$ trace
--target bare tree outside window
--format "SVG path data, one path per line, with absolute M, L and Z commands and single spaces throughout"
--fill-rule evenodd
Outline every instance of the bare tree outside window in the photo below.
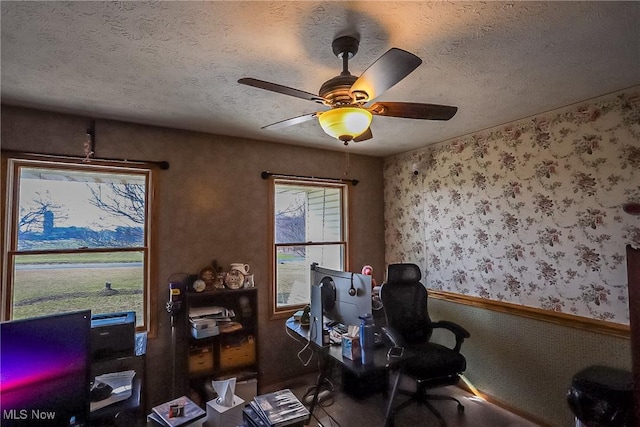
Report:
M 53 226 L 53 217 L 65 219 L 69 216 L 63 211 L 62 206 L 54 203 L 51 199 L 51 195 L 48 191 L 43 194 L 39 192 L 35 192 L 35 196 L 32 200 L 30 205 L 26 206 L 20 206 L 20 218 L 18 222 L 18 227 L 20 231 L 24 233 L 36 230 L 46 233 L 47 229 Z
M 282 210 L 278 209 L 276 213 L 276 240 L 278 243 L 285 242 L 304 242 L 306 238 L 305 228 L 306 224 L 305 218 L 306 214 L 306 198 L 299 195 L 297 197 L 292 197 L 289 204 Z M 304 250 L 296 249 L 292 250 L 300 256 L 304 256 Z
M 313 262 L 328 268 L 343 269 L 346 257 L 345 208 L 346 185 L 318 181 L 314 182 L 305 182 L 285 180 L 275 180 L 273 223 L 274 228 L 275 276 L 274 280 L 275 312 L 291 310 L 309 303 L 310 277 L 310 267 Z
M 148 328 L 145 305 L 149 299 L 145 295 L 149 291 L 147 265 L 149 247 L 146 243 L 149 211 L 147 189 L 151 174 L 149 170 L 59 163 L 22 160 L 9 159 L 10 169 L 18 171 L 13 175 L 18 177 L 11 190 L 17 193 L 17 207 L 11 218 L 14 247 L 5 252 L 13 269 L 4 291 L 11 301 L 11 313 L 3 313 L 3 319 L 15 319 L 77 310 L 90 309 L 95 313 L 135 311 L 138 326 L 144 329 Z
M 110 192 L 103 191 L 103 186 L 88 185 L 92 195 L 92 197 L 89 201 L 92 205 L 107 213 L 117 216 L 121 216 L 129 219 L 136 224 L 145 224 L 145 202 L 146 192 L 144 186 L 139 184 L 120 184 L 108 183 L 107 186 Z

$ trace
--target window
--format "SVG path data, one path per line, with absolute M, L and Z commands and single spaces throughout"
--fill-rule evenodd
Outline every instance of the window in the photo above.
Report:
M 324 267 L 341 270 L 345 269 L 347 248 L 345 212 L 347 185 L 329 182 L 313 181 L 296 181 L 281 179 L 274 179 L 273 245 L 274 257 L 274 268 L 273 303 L 274 313 L 289 312 L 309 303 L 310 299 L 310 266 L 313 262 Z
M 135 310 L 138 330 L 149 330 L 149 250 L 151 170 L 128 167 L 28 160 L 24 159 L 8 159 L 7 215 L 8 222 L 3 283 L 3 319 L 17 319 L 91 308 L 93 314 Z

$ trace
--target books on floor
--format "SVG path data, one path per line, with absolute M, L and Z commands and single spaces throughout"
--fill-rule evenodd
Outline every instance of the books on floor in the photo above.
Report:
M 251 427 L 269 427 L 267 423 L 260 416 L 256 410 L 253 405 L 249 404 L 243 408 L 242 412 L 242 416 L 246 426 Z
M 181 397 L 161 404 L 152 408 L 152 411 L 147 418 L 163 426 L 170 427 L 177 427 L 188 426 L 197 422 L 206 416 L 206 412 L 186 396 Z
M 254 413 L 263 423 L 253 422 L 253 426 L 282 427 L 297 424 L 301 424 L 309 418 L 310 414 L 309 410 L 300 402 L 290 389 L 284 389 L 278 391 L 257 396 L 250 403 L 250 409 L 253 411 L 245 411 L 247 416 Z

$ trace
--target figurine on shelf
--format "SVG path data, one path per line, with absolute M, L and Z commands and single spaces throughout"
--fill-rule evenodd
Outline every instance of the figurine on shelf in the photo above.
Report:
M 225 287 L 224 281 L 225 277 L 225 273 L 223 271 L 222 267 L 218 266 L 217 260 L 214 259 L 212 262 L 212 265 L 216 275 L 214 280 L 213 287 L 215 289 L 224 289 Z
M 247 288 L 253 288 L 255 287 L 254 278 L 254 274 L 247 274 L 245 277 L 244 287 Z

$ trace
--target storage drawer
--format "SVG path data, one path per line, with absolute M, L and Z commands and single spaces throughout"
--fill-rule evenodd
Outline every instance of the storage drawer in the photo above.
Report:
M 256 360 L 256 354 L 255 341 L 254 336 L 250 335 L 241 338 L 241 339 L 228 340 L 221 342 L 220 351 L 220 369 L 222 370 L 246 366 L 254 364 Z
M 189 353 L 189 373 L 198 373 L 209 372 L 214 369 L 214 355 L 213 350 L 211 345 L 207 346 L 191 347 Z

